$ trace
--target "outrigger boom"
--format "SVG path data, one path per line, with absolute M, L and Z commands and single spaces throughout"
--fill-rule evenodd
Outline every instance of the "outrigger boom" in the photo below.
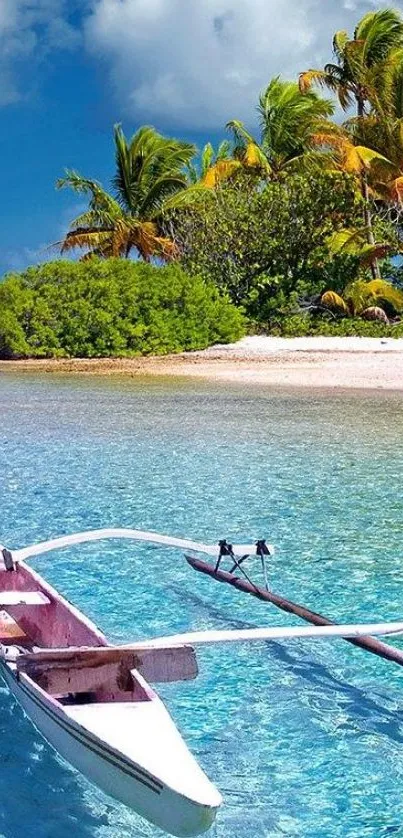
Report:
M 341 638 L 346 639 L 361 638 L 370 635 L 390 636 L 403 634 L 403 622 L 360 624 L 340 624 L 321 627 L 317 626 L 269 627 L 234 630 L 210 630 L 199 632 L 191 632 L 158 638 L 120 648 L 141 649 L 158 649 L 170 648 L 176 645 L 189 646 L 209 645 L 220 643 L 266 641 L 272 641 L 286 639 L 302 639 L 306 638 L 323 639 Z
M 187 561 L 194 569 L 211 576 L 218 581 L 225 582 L 243 591 L 268 602 L 311 623 L 320 628 L 312 629 L 293 627 L 276 627 L 234 631 L 220 631 L 194 632 L 130 644 L 115 648 L 128 649 L 166 648 L 173 645 L 202 645 L 223 642 L 235 642 L 261 640 L 340 637 L 373 653 L 403 665 L 403 652 L 368 636 L 373 635 L 391 636 L 403 633 L 402 622 L 339 625 L 325 617 L 269 591 L 267 577 L 266 556 L 274 555 L 274 548 L 262 539 L 250 544 L 230 544 L 224 538 L 214 545 L 157 533 L 128 528 L 105 528 L 61 536 L 10 552 L 0 546 L 6 566 L 54 550 L 89 542 L 111 539 L 126 539 L 185 550 L 217 557 L 215 568 L 193 556 L 186 556 Z M 265 584 L 265 589 L 251 581 L 241 565 L 253 554 L 260 556 Z M 221 569 L 220 564 L 225 557 L 230 557 L 232 566 L 229 572 Z M 233 573 L 237 569 L 244 575 L 243 579 Z
M 127 528 L 107 528 L 95 530 L 85 531 L 76 534 L 66 535 L 42 542 L 23 548 L 12 551 L 13 561 L 21 561 L 51 551 L 88 542 L 93 542 L 110 539 L 126 539 L 185 550 L 202 553 L 213 556 L 217 556 L 217 545 L 211 545 L 157 533 Z M 235 555 L 240 556 L 253 553 L 256 545 L 233 545 L 232 549 Z
M 123 659 L 123 653 L 138 653 L 136 668 L 140 671 L 148 669 L 147 653 L 168 652 L 174 656 L 175 651 L 189 653 L 189 675 L 180 679 L 186 680 L 196 677 L 197 672 L 191 665 L 194 659 L 194 646 L 263 641 L 274 641 L 288 639 L 331 639 L 336 638 L 349 639 L 366 637 L 367 635 L 398 636 L 403 634 L 403 622 L 392 622 L 388 623 L 354 624 L 338 624 L 320 627 L 312 626 L 275 627 L 232 630 L 210 630 L 184 633 L 113 646 L 114 660 Z M 24 655 L 19 662 L 27 672 L 36 662 L 41 669 L 57 664 L 64 665 L 73 661 L 84 663 L 97 659 L 98 664 L 111 661 L 111 651 L 109 647 L 70 647 L 43 649 L 39 652 Z M 151 661 L 155 678 L 149 680 L 162 681 L 177 680 L 177 676 L 171 679 L 166 674 L 166 659 L 162 658 L 161 669 L 157 658 Z M 165 671 L 164 677 L 155 677 L 155 672 Z M 187 662 L 187 655 L 182 659 Z

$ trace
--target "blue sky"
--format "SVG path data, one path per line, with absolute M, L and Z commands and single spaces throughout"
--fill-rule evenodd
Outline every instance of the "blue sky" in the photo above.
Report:
M 120 121 L 129 135 L 143 123 L 152 124 L 159 130 L 201 143 L 221 137 L 226 120 L 239 117 L 252 127 L 257 96 L 272 76 L 281 73 L 290 78 L 310 66 L 320 66 L 330 58 L 332 32 L 340 28 L 350 29 L 365 12 L 385 4 L 363 0 L 0 0 L 0 106 L 2 119 L 0 137 L 0 180 L 2 190 L 0 240 L 0 275 L 49 258 L 48 246 L 62 237 L 70 220 L 83 208 L 76 195 L 55 191 L 55 181 L 67 166 L 107 183 L 113 170 L 112 125 Z M 403 9 L 403 1 L 392 4 Z

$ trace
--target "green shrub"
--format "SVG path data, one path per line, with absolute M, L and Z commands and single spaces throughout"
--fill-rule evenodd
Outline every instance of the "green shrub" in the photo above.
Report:
M 0 358 L 7 359 L 25 357 L 29 352 L 29 348 L 25 338 L 23 329 L 13 311 L 0 311 Z
M 266 332 L 271 335 L 289 337 L 320 336 L 350 337 L 351 336 L 385 338 L 394 338 L 403 337 L 403 321 L 395 324 L 386 325 L 379 322 L 366 321 L 359 317 L 351 318 L 330 319 L 322 316 L 307 315 L 300 313 L 279 319 L 277 323 L 268 326 Z
M 242 312 L 231 303 L 227 295 L 198 276 L 189 276 L 177 265 L 158 267 L 149 264 L 124 260 L 94 260 L 78 263 L 58 261 L 31 268 L 19 275 L 9 275 L 0 285 L 0 357 L 91 357 L 159 354 L 204 348 L 216 342 L 229 342 L 243 336 L 245 329 Z

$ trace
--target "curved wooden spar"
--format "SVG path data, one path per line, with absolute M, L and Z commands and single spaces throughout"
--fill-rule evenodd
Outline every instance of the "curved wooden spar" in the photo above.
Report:
M 334 621 L 305 607 L 251 583 L 228 572 L 220 569 L 215 570 L 211 565 L 194 557 L 186 556 L 188 563 L 196 570 L 210 576 L 217 581 L 229 584 L 239 590 L 271 604 L 288 613 L 294 614 L 307 622 L 317 626 L 328 626 L 335 625 Z M 373 637 L 367 636 L 359 637 L 344 637 L 346 641 L 384 659 L 392 661 L 403 666 L 403 651 Z
M 335 625 L 320 627 L 315 626 L 269 627 L 235 630 L 211 630 L 191 632 L 144 640 L 116 646 L 51 648 L 25 654 L 20 657 L 18 663 L 20 670 L 29 671 L 29 666 L 49 668 L 57 666 L 95 666 L 105 663 L 122 660 L 129 654 L 136 656 L 131 661 L 131 665 L 139 669 L 150 664 L 159 671 L 165 671 L 164 678 L 153 678 L 153 680 L 178 680 L 178 670 L 173 679 L 165 672 L 171 655 L 173 662 L 177 658 L 180 667 L 188 667 L 181 674 L 181 679 L 186 680 L 197 675 L 193 647 L 226 643 L 273 641 L 281 639 L 307 639 L 358 638 L 370 635 L 403 635 L 403 622 L 391 622 L 389 623 L 354 624 Z M 150 659 L 150 655 L 157 656 Z
M 132 649 L 161 649 L 174 646 L 187 646 L 210 645 L 218 643 L 249 642 L 277 640 L 282 639 L 298 639 L 311 638 L 315 639 L 348 638 L 358 638 L 370 635 L 398 635 L 403 634 L 403 622 L 391 622 L 389 623 L 354 624 L 316 626 L 269 627 L 234 630 L 209 630 L 201 632 L 191 632 L 152 639 L 129 645 L 119 648 Z
M 155 544 L 203 553 L 213 556 L 218 556 L 218 546 L 206 544 L 156 533 L 125 528 L 105 528 L 107 529 L 92 530 L 63 536 L 12 551 L 13 560 L 20 561 L 54 550 L 87 542 L 109 539 L 127 539 Z M 256 552 L 256 545 L 233 545 L 233 552 L 239 556 Z

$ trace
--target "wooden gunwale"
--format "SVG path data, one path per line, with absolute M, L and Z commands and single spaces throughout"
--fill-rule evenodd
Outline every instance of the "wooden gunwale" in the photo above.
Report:
M 319 626 L 337 625 L 336 622 L 303 606 L 251 583 L 228 572 L 214 567 L 206 562 L 191 556 L 186 555 L 186 559 L 189 565 L 195 570 L 209 576 L 217 581 L 228 584 L 263 601 L 269 602 L 281 610 L 299 617 L 306 622 Z M 366 636 L 359 638 L 341 638 L 344 640 L 375 655 L 403 666 L 403 651 L 373 637 Z

